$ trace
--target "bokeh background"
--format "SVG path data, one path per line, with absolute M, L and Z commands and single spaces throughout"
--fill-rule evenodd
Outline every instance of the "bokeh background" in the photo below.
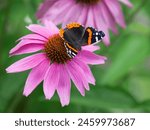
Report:
M 37 23 L 35 13 L 39 5 L 42 0 L 0 0 L 0 112 L 150 112 L 150 6 L 149 8 L 150 2 L 149 0 L 131 0 L 134 6 L 131 10 L 122 5 L 125 16 L 127 27 L 125 30 L 119 28 L 119 35 L 115 35 L 111 34 L 111 44 L 108 48 L 101 44 L 101 50 L 95 53 L 108 56 L 108 60 L 105 65 L 97 66 L 91 66 L 92 70 L 96 79 L 96 86 L 91 86 L 91 90 L 87 92 L 85 97 L 82 97 L 72 84 L 71 101 L 70 105 L 63 108 L 61 106 L 57 94 L 49 101 L 45 100 L 42 88 L 42 84 L 27 98 L 22 95 L 23 88 L 29 71 L 27 72 L 12 74 L 8 74 L 4 71 L 8 66 L 19 59 L 27 55 L 17 56 L 9 58 L 8 51 L 18 43 L 14 42 L 20 37 L 30 32 L 25 28 L 30 22 Z

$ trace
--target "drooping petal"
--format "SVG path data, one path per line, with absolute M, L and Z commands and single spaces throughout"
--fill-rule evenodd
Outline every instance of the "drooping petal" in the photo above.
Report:
M 97 55 L 89 51 L 83 50 L 79 52 L 77 56 L 78 58 L 88 64 L 96 65 L 97 64 L 104 64 L 106 59 L 107 59 L 107 58 L 103 56 Z
M 7 73 L 11 73 L 20 72 L 33 68 L 43 61 L 44 60 L 46 59 L 46 55 L 43 53 L 38 53 L 40 54 L 35 54 L 22 59 L 16 62 L 10 66 L 6 69 Z
M 61 24 L 64 19 L 64 17 L 67 13 L 68 9 L 68 7 L 69 9 L 72 4 L 71 0 L 69 3 L 67 0 L 62 0 L 64 1 L 60 0 L 59 1 L 55 1 L 52 5 L 52 7 L 50 4 L 50 7 L 46 12 L 42 18 L 41 16 L 41 20 L 43 23 L 44 19 L 45 19 L 53 21 L 55 24 Z M 44 9 L 44 6 L 43 7 Z
M 125 28 L 126 26 L 123 15 L 121 7 L 118 1 L 116 0 L 111 0 L 107 1 L 109 0 L 104 0 L 106 5 L 108 6 L 108 8 L 112 14 L 115 19 L 115 20 L 121 27 Z
M 81 12 L 82 12 L 79 17 L 77 21 L 78 22 L 84 25 L 86 24 L 88 12 L 88 8 L 86 8 L 86 5 L 82 5 L 82 7 L 80 11 Z
M 84 63 L 84 62 L 77 58 L 74 60 L 83 71 L 85 75 L 86 80 L 90 83 L 94 85 L 95 85 L 95 79 L 88 65 Z
M 44 49 L 44 46 L 40 44 L 26 44 L 28 45 L 23 45 L 25 46 L 21 47 L 15 51 L 12 51 L 10 54 L 10 56 L 18 55 L 23 54 L 36 52 Z
M 87 90 L 91 89 L 89 88 L 88 79 L 87 81 L 86 76 L 83 69 L 80 67 L 80 64 L 78 64 L 74 61 L 76 61 L 75 57 L 71 62 L 67 63 L 70 65 L 68 66 L 71 66 L 70 68 L 66 70 L 70 70 L 68 71 L 70 72 L 76 76 L 77 74 L 77 77 L 75 78 L 78 78 L 78 81 L 81 82 L 82 86 Z M 81 86 L 75 86 L 79 89 L 77 90 L 81 89 Z M 72 67 L 73 67 L 73 69 L 71 68 Z M 78 73 L 77 71 L 78 69 Z M 76 75 L 74 74 L 76 73 Z M 75 73 L 74 72 L 75 70 Z
M 38 65 L 32 69 L 28 77 L 25 85 L 23 94 L 26 96 L 30 95 L 33 90 L 41 83 L 44 78 L 46 72 L 47 72 L 49 65 L 50 61 L 49 63 L 49 60 L 45 60 L 43 61 Z
M 86 46 L 82 46 L 82 49 L 85 50 L 92 52 L 96 51 L 100 49 L 100 47 L 96 45 L 88 45 Z
M 66 69 L 67 69 L 70 76 L 75 85 L 82 96 L 86 95 L 85 94 L 85 89 L 89 90 L 89 86 L 87 81 L 85 77 L 85 75 L 83 71 L 78 64 L 74 62 L 74 60 L 71 61 L 66 64 Z
M 36 15 L 38 19 L 41 19 L 45 14 L 49 8 L 52 8 L 50 7 L 54 5 L 53 4 L 57 1 L 53 0 L 45 0 L 43 4 L 41 4 L 38 11 Z
M 59 66 L 60 68 L 60 72 L 59 70 L 60 76 L 57 88 L 57 92 L 59 96 L 62 106 L 68 105 L 70 101 L 71 82 L 69 75 L 66 69 L 65 65 L 61 65 Z
M 51 33 L 52 31 L 54 35 L 55 34 L 59 33 L 59 29 L 57 27 L 53 22 L 46 20 L 43 21 L 44 24 Z
M 110 39 L 108 29 L 108 27 L 105 22 L 101 13 L 101 10 L 100 10 L 98 5 L 96 5 L 94 9 L 94 12 L 95 16 L 99 16 L 100 17 L 95 17 L 95 23 L 98 29 L 103 31 L 105 34 L 105 36 L 103 40 L 106 45 L 108 46 L 110 43 Z
M 53 63 L 49 68 L 45 75 L 44 80 L 44 92 L 46 99 L 49 99 L 50 100 L 54 94 L 56 89 L 57 88 L 60 75 L 59 70 L 59 65 L 55 63 Z
M 55 24 L 58 25 L 58 24 L 62 24 L 63 19 L 64 20 L 64 15 L 67 14 L 68 11 L 68 8 L 70 8 L 71 5 L 70 2 L 65 3 L 63 6 L 61 6 L 61 8 L 58 7 L 56 11 L 55 10 L 53 10 L 53 13 L 51 13 L 51 15 L 48 15 L 48 18 L 51 20 L 52 19 L 53 22 L 54 22 Z M 51 11 L 49 11 L 50 13 Z M 64 1 L 61 1 L 64 2 Z M 56 12 L 54 13 L 54 12 Z M 55 14 L 55 15 L 54 15 Z M 69 21 L 68 22 L 69 22 Z
M 80 7 L 76 4 L 73 4 L 73 6 L 68 10 L 66 15 L 64 16 L 63 25 L 61 26 L 65 27 L 66 25 L 66 24 L 77 21 L 77 20 L 79 17 L 81 13 L 80 14 L 80 9 L 81 11 L 82 7 Z M 76 13 L 73 12 L 76 10 Z M 73 14 L 73 15 L 72 16 L 72 14 Z
M 33 24 L 26 27 L 31 31 L 40 35 L 48 39 L 53 33 L 48 30 L 48 29 L 43 26 L 35 24 Z
M 86 23 L 87 28 L 88 26 L 95 27 L 94 15 L 96 15 L 94 13 L 93 6 L 90 6 L 88 9 L 88 11 Z
M 24 47 L 30 44 L 32 44 L 34 49 L 34 44 L 36 45 L 40 45 L 44 47 L 44 42 L 43 41 L 35 40 L 23 40 L 19 42 L 15 47 L 10 50 L 9 54 L 12 55 L 17 51 L 19 51 L 19 49 L 23 49 L 21 48 L 26 49 Z
M 115 33 L 117 34 L 118 32 L 116 25 L 115 19 L 114 18 L 108 8 L 106 4 L 104 3 L 106 2 L 100 2 L 99 5 L 100 8 L 99 8 L 101 11 L 101 15 L 102 13 L 103 19 L 104 19 L 106 24 L 108 25 L 109 29 L 110 29 Z
M 69 64 L 66 65 L 66 66 L 69 74 L 71 78 L 78 90 L 81 94 L 83 97 L 85 94 L 85 90 L 83 86 L 82 81 L 78 76 L 77 72 L 76 71 L 74 67 L 73 69 L 73 66 Z
M 47 39 L 43 37 L 38 34 L 30 34 L 26 35 L 20 38 L 18 41 L 23 40 L 36 40 L 43 41 L 43 42 L 47 41 Z

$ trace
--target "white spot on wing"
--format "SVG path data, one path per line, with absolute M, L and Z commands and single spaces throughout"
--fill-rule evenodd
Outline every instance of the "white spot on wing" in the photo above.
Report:
M 73 51 L 72 54 L 73 56 L 77 56 L 76 55 Z
M 96 35 L 95 39 L 97 43 L 98 41 L 98 37 Z

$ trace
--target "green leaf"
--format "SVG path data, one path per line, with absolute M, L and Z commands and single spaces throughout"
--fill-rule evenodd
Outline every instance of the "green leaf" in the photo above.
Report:
M 37 91 L 32 94 L 30 98 L 26 107 L 25 112 L 33 112 L 34 110 L 34 108 L 36 108 L 36 112 L 44 111 L 49 112 L 64 112 L 67 110 L 72 109 L 71 112 L 82 112 L 83 108 L 82 110 L 83 107 L 85 112 L 86 110 L 90 109 L 93 109 L 97 111 L 98 112 L 103 112 L 104 110 L 108 112 L 124 112 L 133 107 L 136 105 L 136 102 L 134 98 L 128 93 L 121 89 L 116 88 L 118 89 L 110 88 L 106 87 L 98 88 L 98 86 L 92 87 L 90 91 L 86 93 L 86 96 L 84 97 L 80 95 L 78 91 L 74 89 L 74 86 L 72 86 L 72 91 L 70 104 L 64 108 L 61 108 L 60 102 L 57 94 L 50 101 L 45 101 L 45 100 L 44 96 L 38 98 L 39 96 L 41 94 L 35 94 Z M 38 92 L 40 93 L 42 93 L 43 92 Z M 79 108 L 81 109 L 76 109 Z
M 145 76 L 146 77 L 142 76 L 138 75 L 138 76 L 133 75 L 127 80 L 130 80 L 126 83 L 128 84 L 124 86 L 126 90 L 128 90 L 134 98 L 135 98 L 140 102 L 142 102 L 146 100 L 150 100 L 150 78 Z
M 8 74 L 6 75 L 5 73 L 5 77 L 3 76 L 1 76 L 0 81 L 0 112 L 4 112 L 8 110 L 9 108 L 10 110 L 10 108 L 14 102 L 17 102 L 15 101 L 19 99 L 17 98 L 21 98 L 19 97 L 17 97 L 18 93 L 20 93 L 21 90 L 21 92 L 22 93 L 25 81 L 26 81 L 26 74 Z M 21 94 L 21 97 L 24 95 Z
M 91 91 L 87 93 L 85 97 L 72 95 L 71 102 L 76 103 L 76 104 L 88 107 L 97 108 L 108 110 L 113 112 L 120 111 L 124 111 L 129 108 L 133 107 L 136 103 L 135 99 L 128 93 L 121 89 L 117 89 L 106 87 L 102 87 L 97 86 L 93 87 Z
M 150 112 L 150 100 L 147 100 L 143 102 L 136 106 L 135 109 L 136 110 L 143 112 L 143 111 L 146 112 Z

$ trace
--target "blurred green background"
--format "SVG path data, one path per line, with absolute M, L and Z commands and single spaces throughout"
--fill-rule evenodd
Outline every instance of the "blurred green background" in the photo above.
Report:
M 109 58 L 105 65 L 97 66 L 92 66 L 92 70 L 96 79 L 96 86 L 91 86 L 91 90 L 87 92 L 85 97 L 81 96 L 74 86 L 72 86 L 71 96 L 71 100 L 70 105 L 63 108 L 61 107 L 57 94 L 49 101 L 45 100 L 42 88 L 42 84 L 27 98 L 22 95 L 23 88 L 29 71 L 20 73 L 12 74 L 6 74 L 5 69 L 7 67 L 14 62 L 21 58 L 26 56 L 26 55 L 11 57 L 10 59 L 8 54 L 9 50 L 17 44 L 15 41 L 20 37 L 30 32 L 24 27 L 32 21 L 33 23 L 37 23 L 35 16 L 35 13 L 39 5 L 42 0 L 0 0 L 0 112 L 150 112 L 150 7 L 149 9 L 150 1 L 148 0 L 131 0 L 134 6 L 132 9 L 128 9 L 126 6 L 122 5 L 126 20 L 127 24 L 127 28 L 124 30 L 119 28 L 119 35 L 115 36 L 116 35 L 111 34 L 111 43 L 112 43 L 110 47 L 105 47 L 103 44 L 101 50 L 97 52 L 98 54 L 105 55 Z

